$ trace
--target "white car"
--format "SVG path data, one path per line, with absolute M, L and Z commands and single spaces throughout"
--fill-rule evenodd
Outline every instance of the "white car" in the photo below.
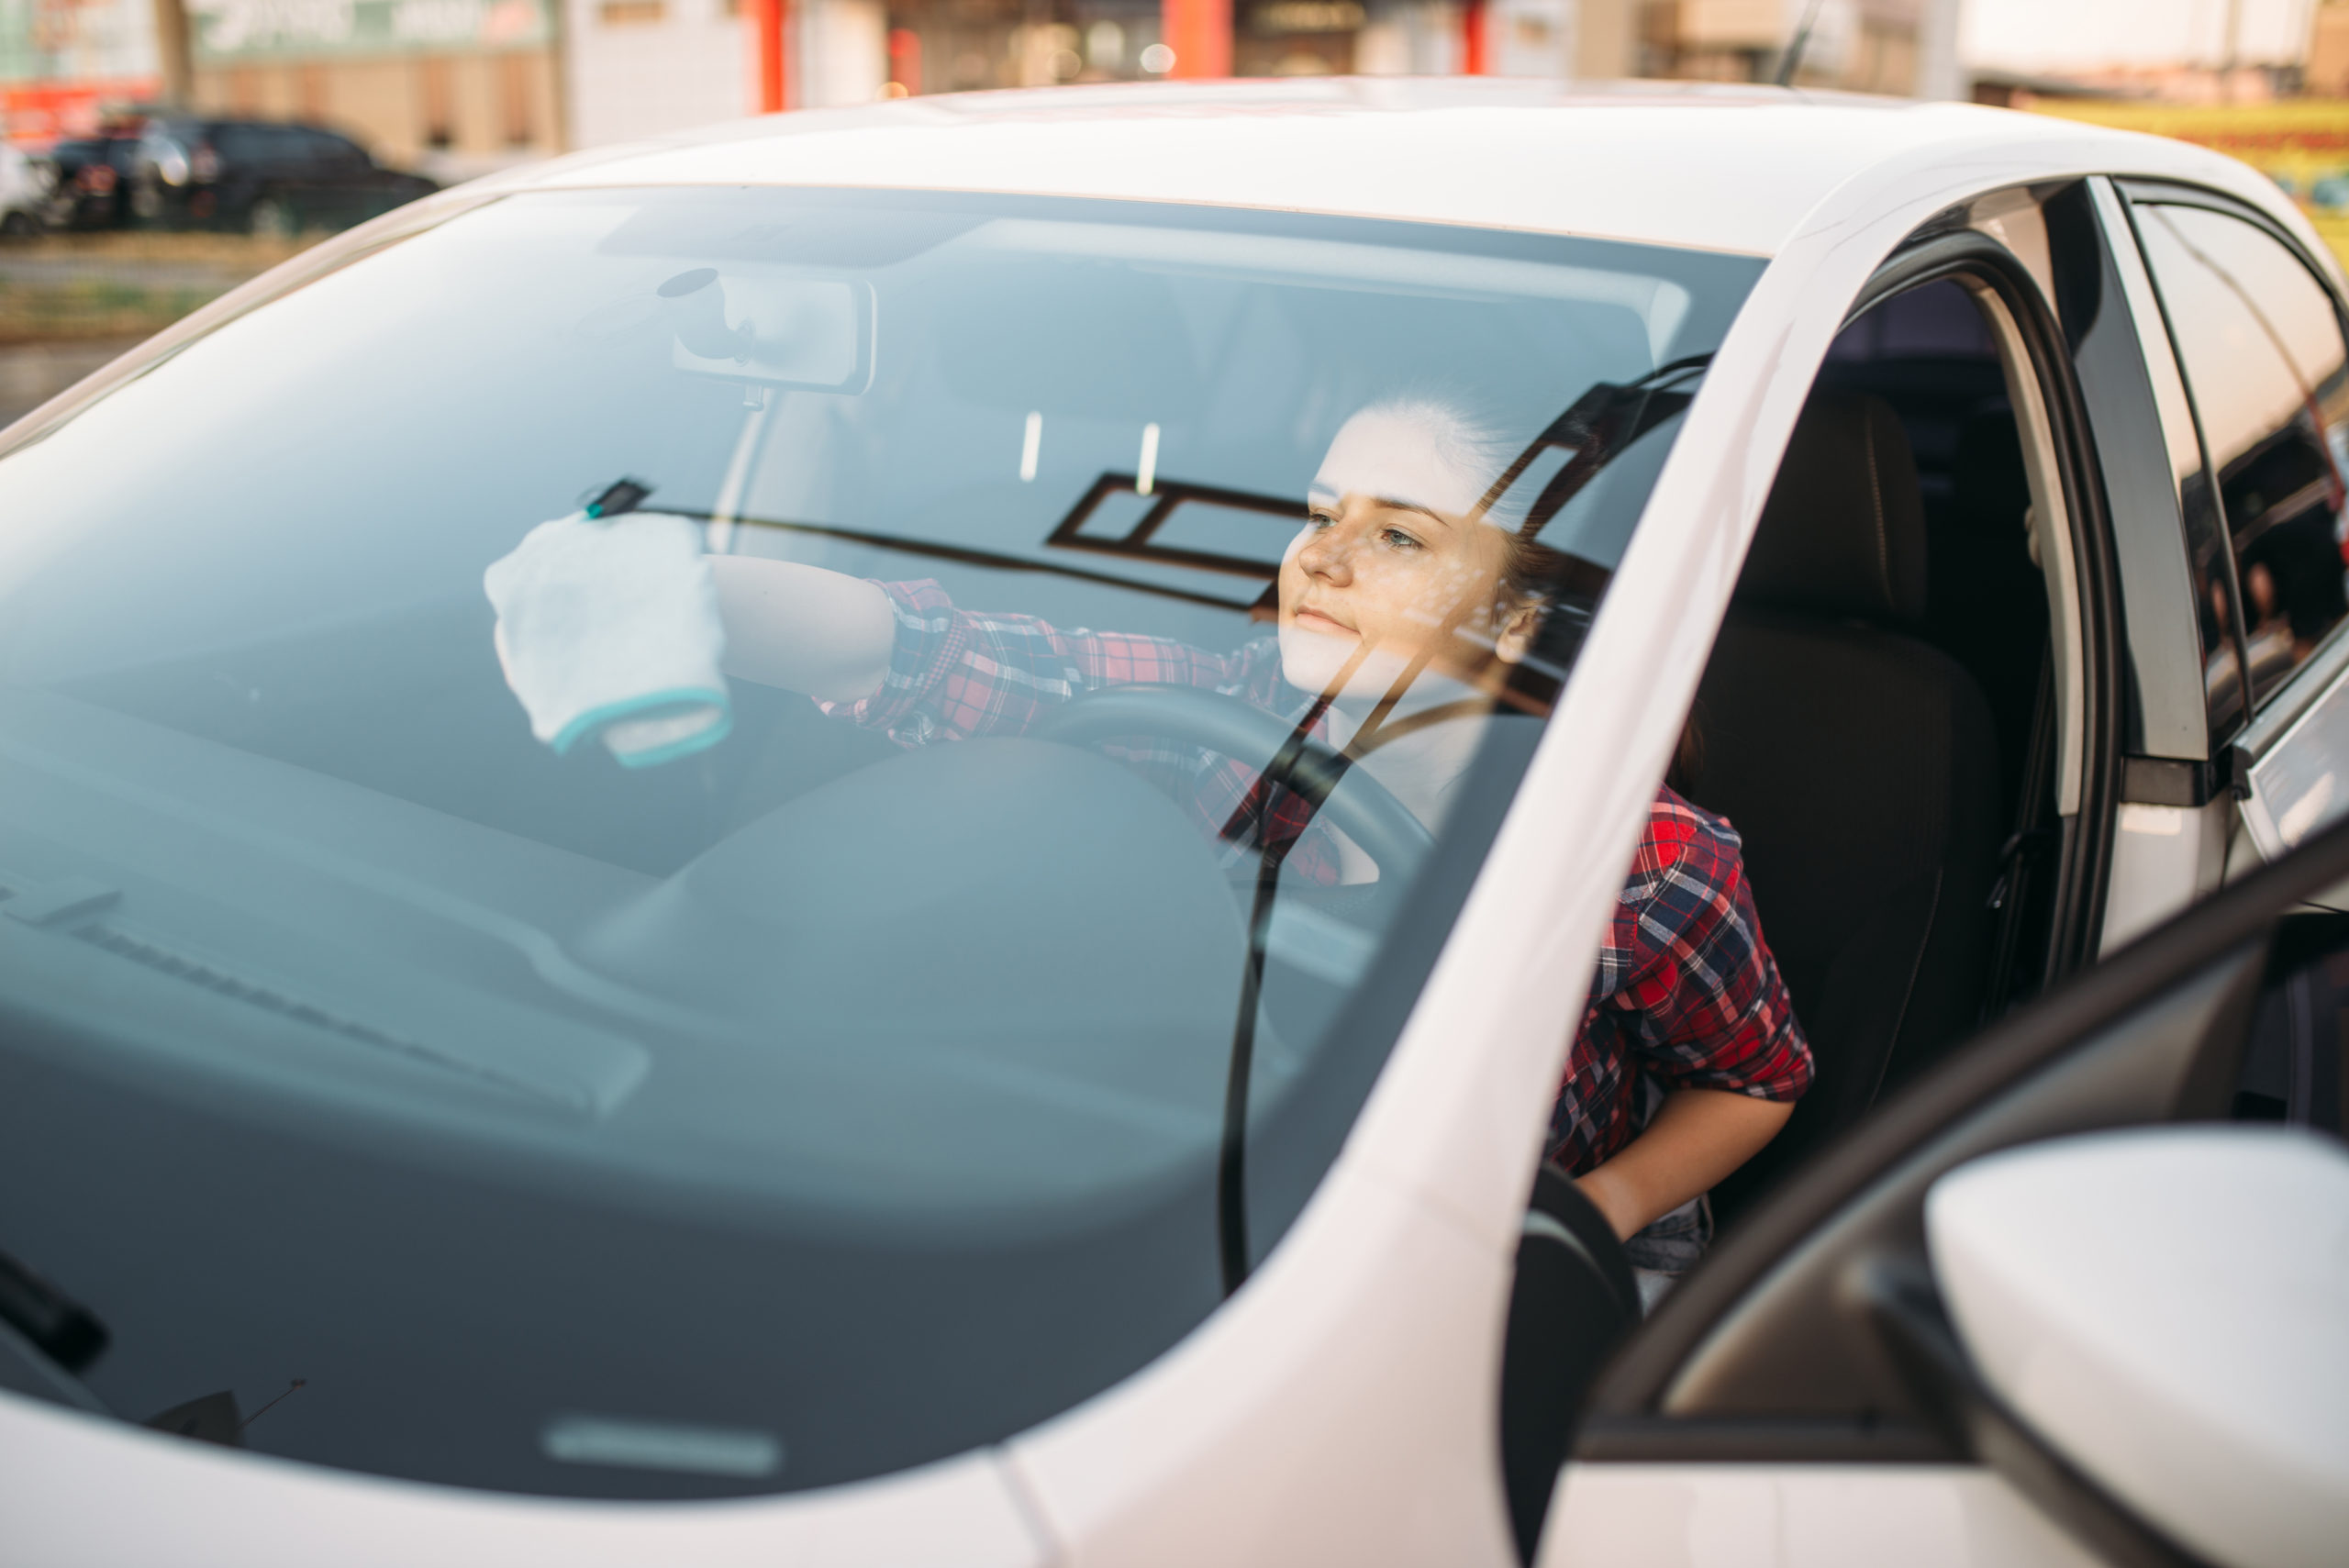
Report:
M 44 215 L 55 187 L 55 168 L 47 159 L 37 160 L 12 144 L 0 143 L 0 235 L 19 239 L 37 235 L 44 226 Z
M 0 435 L 0 1560 L 31 1563 L 1500 1564 L 2318 1564 L 2349 1534 L 2349 1157 L 2340 1150 L 2349 978 L 2349 692 L 2341 538 L 2349 384 L 2339 270 L 2267 181 L 2193 147 L 1987 110 L 1765 93 L 1445 82 L 1068 88 L 796 115 L 545 165 L 429 197 L 304 254 L 168 331 Z M 1614 1232 L 1542 1152 L 1590 975 L 1665 772 L 1730 823 L 1817 1071 L 1785 1132 L 1712 1195 L 1720 1239 L 1644 1318 Z M 1513 567 L 1384 637 L 1290 593 L 1343 454 L 1412 503 L 1417 428 L 1446 453 L 1515 453 L 1463 519 L 1509 522 Z M 841 621 L 773 606 L 807 582 L 850 584 Z

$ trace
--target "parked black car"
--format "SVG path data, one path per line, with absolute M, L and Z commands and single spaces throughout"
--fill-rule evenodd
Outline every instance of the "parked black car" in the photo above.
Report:
M 132 202 L 139 219 L 148 223 L 249 228 L 254 232 L 289 234 L 304 228 L 337 228 L 350 226 L 440 188 L 428 178 L 380 167 L 360 145 L 337 133 L 313 126 L 246 120 L 171 118 L 151 120 L 138 149 Z
M 58 172 L 46 218 L 50 228 L 97 228 L 119 227 L 130 220 L 130 195 L 141 136 L 136 128 L 59 140 L 47 155 Z

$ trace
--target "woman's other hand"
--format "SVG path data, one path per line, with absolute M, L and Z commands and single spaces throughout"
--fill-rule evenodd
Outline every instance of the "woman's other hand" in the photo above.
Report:
M 1615 1155 L 1577 1178 L 1577 1186 L 1600 1210 L 1620 1239 L 1626 1240 L 1673 1209 L 1712 1188 L 1765 1146 L 1790 1117 L 1793 1104 L 1723 1090 L 1688 1088 L 1670 1091 L 1646 1129 Z

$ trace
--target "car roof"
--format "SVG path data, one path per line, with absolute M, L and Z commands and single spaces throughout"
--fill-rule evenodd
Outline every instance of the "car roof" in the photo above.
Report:
M 667 184 L 768 184 L 983 191 L 1243 206 L 1576 234 L 1773 255 L 1828 195 L 1873 171 L 2057 167 L 2199 179 L 2242 191 L 2246 169 L 2177 141 L 1975 106 L 1687 83 L 1575 84 L 1455 77 L 1140 83 L 944 95 L 761 117 L 563 159 L 486 182 L 484 188 Z

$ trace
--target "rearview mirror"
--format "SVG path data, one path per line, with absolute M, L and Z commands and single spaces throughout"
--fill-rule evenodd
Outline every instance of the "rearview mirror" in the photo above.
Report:
M 2143 1520 L 2210 1561 L 2266 1568 L 2337 1562 L 2349 1533 L 2349 1152 L 2327 1139 L 2283 1129 L 2209 1126 L 2106 1133 L 2029 1146 L 1966 1164 L 1932 1188 L 1924 1214 L 1933 1273 L 1961 1340 L 1985 1382 L 2040 1439 Z
M 843 394 L 862 393 L 872 384 L 875 308 L 874 290 L 861 280 L 700 267 L 675 274 L 660 284 L 655 294 L 674 337 L 671 361 L 677 370 L 753 384 Z

